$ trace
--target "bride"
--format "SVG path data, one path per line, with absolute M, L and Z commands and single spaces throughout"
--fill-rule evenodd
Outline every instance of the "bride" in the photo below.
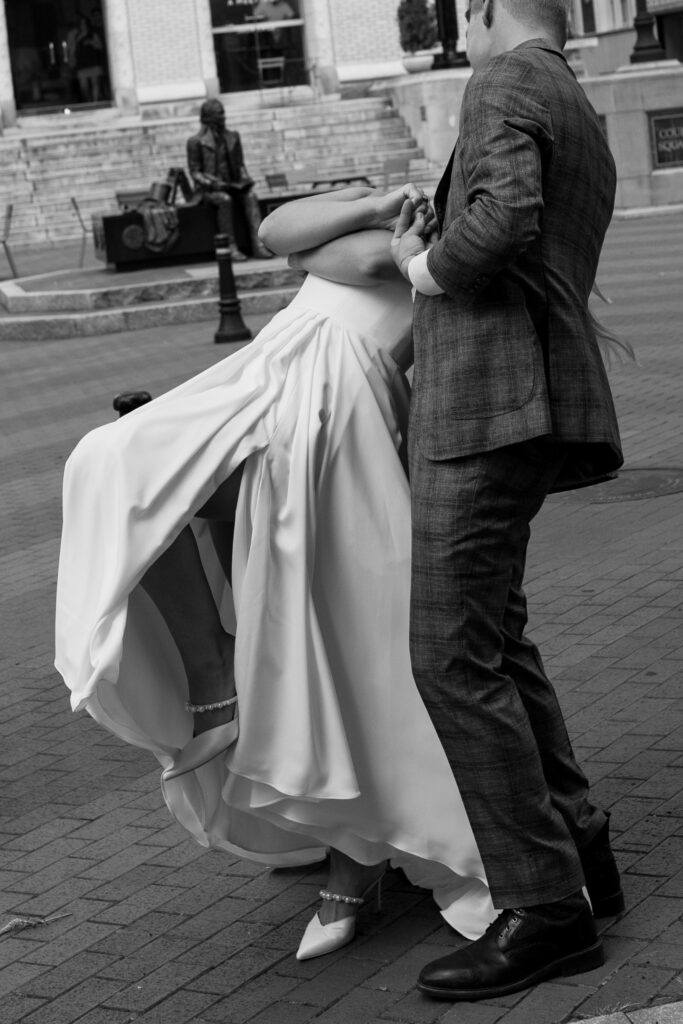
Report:
M 280 206 L 261 226 L 263 243 L 308 275 L 296 297 L 250 344 L 154 401 L 86 435 L 67 461 L 64 482 L 64 518 L 57 591 L 56 665 L 70 690 L 73 710 L 84 709 L 120 738 L 154 753 L 162 765 L 161 788 L 169 810 L 198 842 L 270 866 L 318 862 L 331 850 L 329 881 L 296 955 L 303 959 L 336 949 L 353 939 L 356 913 L 390 863 L 432 893 L 446 920 L 467 938 L 477 938 L 495 916 L 480 857 L 452 772 L 412 680 L 408 648 L 411 501 L 402 457 L 409 393 L 404 371 L 411 363 L 411 293 L 390 257 L 391 231 L 407 199 L 417 208 L 426 200 L 413 185 L 385 195 L 357 187 Z

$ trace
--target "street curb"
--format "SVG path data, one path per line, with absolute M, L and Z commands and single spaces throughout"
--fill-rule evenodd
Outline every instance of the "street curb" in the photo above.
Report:
M 614 220 L 641 218 L 651 216 L 665 216 L 683 212 L 683 203 L 676 203 L 659 206 L 614 209 L 613 216 Z
M 683 1001 L 673 1002 L 635 1010 L 625 1010 L 589 1018 L 581 1018 L 581 1024 L 683 1024 Z

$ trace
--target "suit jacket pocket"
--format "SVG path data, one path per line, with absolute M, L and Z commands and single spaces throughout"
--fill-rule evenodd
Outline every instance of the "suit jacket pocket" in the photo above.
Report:
M 498 309 L 487 308 L 482 302 L 454 310 L 455 302 L 441 295 L 437 301 L 432 299 L 416 308 L 415 331 L 415 385 L 419 398 L 432 405 L 436 417 L 460 421 L 496 417 L 523 407 L 533 396 L 538 373 L 543 373 L 543 360 L 540 342 L 526 308 L 510 308 L 503 317 Z

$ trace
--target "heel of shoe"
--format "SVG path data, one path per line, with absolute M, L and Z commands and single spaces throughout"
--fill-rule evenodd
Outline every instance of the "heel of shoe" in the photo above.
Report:
M 617 916 L 625 912 L 625 900 L 623 891 L 619 891 L 607 897 L 601 897 L 592 902 L 592 907 L 594 918 L 600 918 Z
M 363 898 L 367 900 L 367 898 L 376 886 L 375 899 L 375 909 L 376 913 L 380 913 L 382 909 L 382 887 L 385 876 L 385 871 L 380 876 L 365 892 Z
M 562 976 L 570 976 L 586 972 L 602 966 L 605 961 L 604 951 L 602 943 L 599 939 L 596 943 L 586 949 L 563 960 L 560 972 Z

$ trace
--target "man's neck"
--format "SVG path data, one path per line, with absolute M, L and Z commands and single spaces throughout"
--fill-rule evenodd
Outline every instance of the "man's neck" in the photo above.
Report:
M 543 39 L 559 50 L 563 50 L 563 43 L 557 38 L 544 26 L 531 27 L 522 25 L 510 18 L 505 18 L 504 23 L 500 25 L 500 32 L 492 47 L 491 56 L 497 56 L 503 53 L 513 50 L 524 43 L 539 39 Z

